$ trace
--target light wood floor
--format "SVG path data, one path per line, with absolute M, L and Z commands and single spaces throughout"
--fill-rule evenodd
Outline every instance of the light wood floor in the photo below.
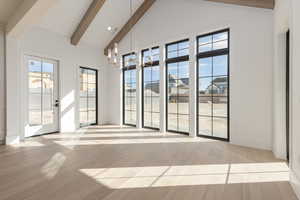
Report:
M 29 139 L 24 143 L 13 147 L 5 146 L 0 146 L 0 200 L 7 200 L 140 200 L 288 200 L 293 200 L 297 199 L 289 183 L 287 166 L 285 162 L 274 158 L 271 152 L 236 146 L 227 143 L 198 138 L 190 138 L 185 136 L 173 134 L 162 134 L 152 131 L 139 131 L 133 128 L 120 128 L 112 126 L 94 127 L 74 133 L 48 135 Z

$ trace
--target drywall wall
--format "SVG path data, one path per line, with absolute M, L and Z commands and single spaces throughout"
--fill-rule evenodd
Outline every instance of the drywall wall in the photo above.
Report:
M 4 32 L 4 28 L 0 23 L 0 143 L 1 145 L 4 141 L 5 135 L 5 49 Z
M 287 159 L 286 144 L 286 34 L 290 27 L 290 8 L 291 0 L 277 0 L 275 5 L 274 14 L 274 58 L 273 97 L 273 152 L 278 158 Z
M 300 15 L 299 11 L 300 7 L 300 0 L 292 0 L 292 6 L 291 4 L 292 12 L 292 20 L 291 18 L 292 24 L 291 28 L 292 40 L 292 69 L 291 73 L 292 79 L 291 81 L 292 85 L 292 104 L 291 111 L 292 109 L 291 118 L 291 148 L 292 150 L 290 166 L 291 170 L 291 182 L 299 199 L 300 197 L 300 147 L 299 143 L 300 139 L 300 97 L 300 50 Z
M 230 76 L 231 80 L 230 87 L 230 131 L 231 143 L 265 149 L 272 149 L 272 98 L 273 30 L 273 12 L 270 10 L 245 7 L 194 0 L 185 1 L 179 0 L 164 0 L 162 1 L 157 1 L 137 25 L 133 28 L 134 49 L 139 50 L 157 45 L 163 46 L 167 43 L 187 38 L 194 40 L 196 36 L 225 28 L 230 28 L 231 39 L 230 44 Z M 108 85 L 110 85 L 109 101 L 111 106 L 109 107 L 110 113 L 108 115 L 110 122 L 119 124 L 121 120 L 121 88 L 121 73 L 119 69 L 111 67 L 109 70 L 109 80 Z M 130 52 L 130 40 L 129 34 L 120 44 L 120 50 L 121 54 Z
M 18 90 L 19 99 L 26 99 L 21 101 L 19 110 L 22 110 L 20 119 L 20 126 L 18 130 L 21 132 L 20 140 L 24 134 L 24 130 L 27 126 L 28 110 L 27 112 L 26 93 L 27 89 L 26 78 L 26 66 L 24 66 L 23 61 L 25 55 L 30 55 L 57 60 L 59 63 L 60 91 L 61 106 L 60 115 L 60 127 L 62 132 L 73 131 L 79 127 L 79 116 L 78 112 L 79 106 L 79 68 L 80 66 L 98 69 L 99 75 L 99 103 L 98 101 L 99 109 L 99 124 L 105 123 L 106 114 L 104 88 L 105 90 L 105 65 L 100 61 L 104 58 L 101 54 L 102 50 L 92 48 L 83 44 L 76 47 L 71 45 L 68 37 L 65 37 L 40 28 L 35 27 L 18 40 L 18 47 L 14 47 L 14 52 L 19 51 L 21 52 L 17 56 L 18 63 L 15 70 L 17 70 L 16 75 L 10 73 L 7 78 L 15 80 L 18 75 L 21 81 L 17 84 L 10 84 L 8 87 L 9 91 L 18 87 L 22 88 Z M 20 115 L 11 105 L 10 112 L 13 115 Z M 12 137 L 11 138 L 9 134 L 7 138 L 10 141 L 15 141 L 16 137 Z M 16 136 L 16 131 L 12 131 L 11 135 Z

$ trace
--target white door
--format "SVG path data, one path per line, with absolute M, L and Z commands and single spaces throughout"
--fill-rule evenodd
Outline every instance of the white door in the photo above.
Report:
M 27 137 L 57 132 L 59 131 L 59 111 L 58 78 L 58 62 L 54 60 L 40 58 L 36 57 L 28 56 L 26 59 L 26 63 L 28 74 L 28 127 L 29 127 L 26 132 L 25 137 Z

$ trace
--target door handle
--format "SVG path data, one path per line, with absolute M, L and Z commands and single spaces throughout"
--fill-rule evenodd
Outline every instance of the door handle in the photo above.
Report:
M 55 107 L 59 107 L 60 103 L 59 105 L 59 100 L 55 100 L 55 104 L 54 105 Z

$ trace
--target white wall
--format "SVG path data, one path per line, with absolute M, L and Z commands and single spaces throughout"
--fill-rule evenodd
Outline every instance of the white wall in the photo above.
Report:
M 231 78 L 230 89 L 231 95 L 230 124 L 231 143 L 266 149 L 272 149 L 272 90 L 273 38 L 273 14 L 271 10 L 244 7 L 193 0 L 186 1 L 178 0 L 162 0 L 156 2 L 139 23 L 135 27 L 133 31 L 134 42 L 134 46 L 136 50 L 150 47 L 158 44 L 163 45 L 166 43 L 187 38 L 193 39 L 198 35 L 230 27 L 231 34 L 230 55 L 231 53 L 230 64 Z M 114 68 L 110 68 L 109 73 L 110 97 L 109 95 L 110 109 L 109 120 L 113 123 L 120 123 L 121 108 L 120 83 L 120 70 Z M 121 53 L 128 53 L 130 49 L 129 37 L 126 37 L 120 45 Z
M 292 33 L 292 73 L 291 71 L 292 79 L 292 112 L 291 117 L 292 115 L 291 128 L 292 128 L 291 133 L 291 143 L 292 147 L 291 164 L 290 162 L 291 168 L 291 181 L 294 188 L 299 198 L 300 198 L 300 144 L 299 146 L 300 138 L 300 80 L 300 33 L 300 15 L 299 11 L 300 7 L 300 0 L 292 0 L 292 25 L 291 29 Z
M 3 143 L 5 136 L 4 137 L 5 131 L 5 79 L 4 81 L 5 75 L 4 77 L 5 72 L 4 67 L 5 69 L 5 65 L 4 61 L 5 57 L 5 52 L 4 31 L 4 27 L 1 26 L 1 23 L 0 26 L 0 144 Z
M 82 44 L 76 47 L 71 45 L 69 37 L 64 37 L 40 28 L 34 28 L 29 32 L 27 33 L 19 40 L 20 60 L 24 59 L 24 55 L 40 56 L 40 57 L 58 60 L 60 71 L 60 89 L 61 109 L 60 114 L 61 119 L 60 123 L 62 132 L 74 131 L 79 126 L 79 117 L 78 110 L 79 106 L 78 102 L 79 88 L 79 67 L 81 66 L 99 69 L 99 103 L 98 101 L 99 109 L 99 123 L 102 124 L 106 122 L 105 95 L 105 70 L 106 65 L 102 63 L 104 56 L 102 56 L 102 49 L 94 49 Z M 16 87 L 20 86 L 22 89 L 20 99 L 26 99 L 26 68 L 23 64 L 17 67 L 17 68 L 21 81 Z M 27 125 L 27 105 L 26 101 L 21 101 L 21 105 L 22 115 L 20 121 L 20 129 L 21 139 L 24 132 L 24 130 Z M 16 79 L 11 73 L 9 79 Z M 13 141 L 11 137 L 10 141 Z

